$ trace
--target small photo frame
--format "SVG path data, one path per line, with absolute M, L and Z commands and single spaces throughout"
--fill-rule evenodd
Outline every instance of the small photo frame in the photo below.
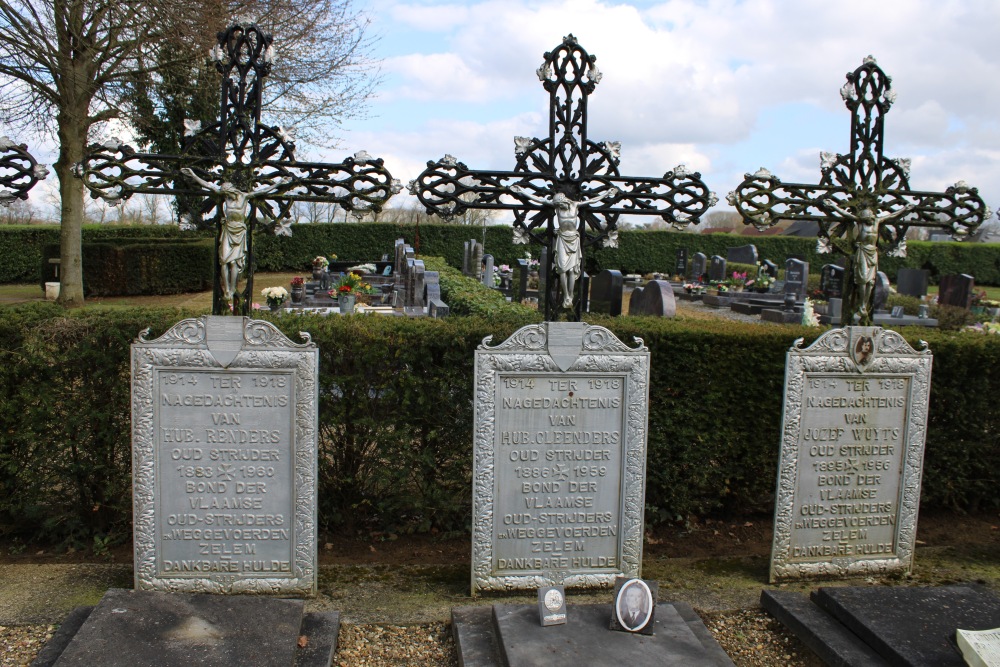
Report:
M 615 583 L 615 595 L 610 629 L 618 631 L 649 635 L 653 635 L 654 620 L 658 589 L 658 583 L 635 578 L 617 577 Z
M 891 311 L 891 317 L 895 318 L 899 318 L 903 317 L 905 313 L 904 310 L 904 306 L 894 306 Z
M 538 599 L 539 619 L 542 626 L 547 626 L 565 624 L 567 620 L 566 603 L 564 586 L 551 586 L 538 589 Z

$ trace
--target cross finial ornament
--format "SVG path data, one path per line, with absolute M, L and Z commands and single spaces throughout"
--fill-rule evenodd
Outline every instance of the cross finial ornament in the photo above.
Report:
M 221 111 L 219 121 L 203 128 L 197 121 L 185 121 L 185 145 L 180 155 L 144 154 L 121 142 L 92 146 L 77 171 L 94 198 L 100 197 L 113 203 L 137 193 L 200 198 L 200 210 L 181 213 L 186 225 L 200 220 L 212 222 L 217 227 L 214 314 L 250 314 L 253 292 L 253 233 L 260 228 L 290 237 L 292 228 L 287 222 L 294 202 L 330 202 L 357 214 L 377 212 L 400 187 L 379 159 L 361 151 L 339 163 L 303 162 L 295 159 L 294 128 L 273 127 L 261 122 L 263 86 L 274 60 L 273 38 L 254 24 L 237 21 L 218 35 L 218 42 L 210 54 L 221 76 Z M 247 287 L 238 290 L 238 279 L 245 273 Z
M 546 320 L 552 321 L 561 313 L 578 320 L 580 316 L 579 280 L 586 251 L 593 247 L 617 245 L 617 223 L 621 215 L 655 215 L 680 228 L 696 222 L 717 200 L 701 180 L 700 175 L 681 165 L 659 178 L 621 176 L 619 169 L 621 143 L 614 141 L 594 142 L 587 138 L 587 100 L 603 77 L 596 65 L 596 56 L 588 54 L 571 34 L 546 55 L 536 74 L 549 95 L 549 135 L 545 138 L 515 137 L 515 166 L 513 171 L 476 171 L 450 156 L 427 163 L 427 168 L 411 184 L 411 190 L 430 213 L 449 218 L 468 209 L 510 210 L 514 215 L 514 243 L 535 243 L 548 247 L 549 266 L 539 267 L 547 275 L 558 274 L 559 280 L 546 280 L 548 293 L 543 296 Z
M 48 170 L 45 166 L 38 163 L 32 155 L 28 152 L 26 144 L 19 144 L 3 135 L 0 139 L 0 205 L 7 207 L 19 199 L 25 201 L 28 197 L 28 193 L 40 180 L 44 180 L 48 174 Z
M 975 189 L 960 181 L 942 193 L 915 191 L 909 188 L 910 160 L 884 157 L 884 119 L 896 98 L 891 82 L 872 56 L 867 56 L 860 67 L 847 75 L 847 82 L 839 92 L 851 114 L 851 152 L 846 154 L 820 153 L 821 178 L 819 185 L 784 183 L 764 168 L 753 174 L 746 174 L 744 181 L 727 198 L 747 223 L 764 229 L 782 220 L 817 222 L 819 229 L 817 253 L 838 252 L 847 258 L 844 289 L 843 322 L 850 325 L 856 315 L 860 326 L 869 326 L 873 323 L 874 293 L 879 253 L 905 257 L 907 232 L 912 227 L 947 228 L 960 240 L 976 229 L 991 213 Z

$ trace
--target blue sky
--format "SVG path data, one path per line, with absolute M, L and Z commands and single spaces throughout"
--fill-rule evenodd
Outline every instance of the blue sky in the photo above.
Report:
M 349 123 L 341 145 L 344 153 L 362 149 L 385 158 L 390 170 L 404 182 L 416 177 L 426 161 L 450 153 L 475 169 L 512 169 L 514 135 L 547 135 L 547 96 L 534 74 L 544 55 L 571 32 L 597 60 L 605 76 L 590 99 L 590 139 L 622 141 L 622 174 L 658 176 L 682 162 L 697 170 L 722 200 L 715 210 L 728 210 L 723 197 L 749 172 L 764 166 L 786 181 L 817 182 L 820 151 L 848 152 L 851 117 L 838 94 L 847 74 L 872 53 L 892 80 L 898 99 L 886 118 L 886 156 L 912 158 L 911 187 L 939 191 L 961 179 L 978 188 L 992 209 L 1000 206 L 1000 66 L 993 33 L 1000 24 L 1000 4 L 992 0 L 840 0 L 687 0 L 655 1 L 573 0 L 450 2 L 434 0 L 369 0 L 359 4 L 371 15 L 385 78 L 366 120 Z M 325 158 L 340 159 L 336 151 L 322 151 Z

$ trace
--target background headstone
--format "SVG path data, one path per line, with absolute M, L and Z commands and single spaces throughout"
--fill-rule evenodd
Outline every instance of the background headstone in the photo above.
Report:
M 403 272 L 403 268 L 405 259 L 405 249 L 406 245 L 404 239 L 400 238 L 395 241 L 394 248 L 394 259 L 393 270 L 396 276 L 401 276 Z
M 135 579 L 136 589 L 187 592 L 315 595 L 317 590 L 316 535 L 317 498 L 318 351 L 314 343 L 295 344 L 270 323 L 242 317 L 206 316 L 181 321 L 155 341 L 140 339 L 132 345 L 132 416 Z
M 756 265 L 758 262 L 758 252 L 755 245 L 751 244 L 745 246 L 735 247 L 731 247 L 727 249 L 727 261 L 731 262 Z
M 423 305 L 429 305 L 432 300 L 441 300 L 441 295 L 439 271 L 425 271 L 424 276 Z
M 527 260 L 522 258 L 517 260 L 513 268 L 514 275 L 513 278 L 513 294 L 512 301 L 519 303 L 525 298 L 528 288 L 528 281 L 530 268 Z
M 674 273 L 683 279 L 687 273 L 688 251 L 686 248 L 679 248 L 676 253 Z
M 483 285 L 491 289 L 495 288 L 494 271 L 494 258 L 492 254 L 485 254 L 483 258 L 482 281 Z
M 953 275 L 942 276 L 939 283 L 939 290 L 938 303 L 967 309 L 971 307 L 971 301 L 975 284 L 974 279 L 971 275 L 965 274 Z
M 592 281 L 590 293 L 590 312 L 607 314 L 613 316 L 621 315 L 622 311 L 623 292 L 624 288 L 623 277 L 620 271 L 614 270 L 603 270 Z
M 481 345 L 476 351 L 474 406 L 472 591 L 536 590 L 542 576 L 551 584 L 572 587 L 610 586 L 617 576 L 638 576 L 642 549 L 649 351 L 643 346 L 629 348 L 606 329 L 581 322 L 548 322 L 523 327 L 498 346 Z
M 696 252 L 692 257 L 691 264 L 691 279 L 695 281 L 701 280 L 705 277 L 707 256 L 700 252 Z
M 821 272 L 820 289 L 828 300 L 834 298 L 842 298 L 843 294 L 843 284 L 845 273 L 843 268 L 835 264 L 827 264 L 822 267 Z
M 669 282 L 653 280 L 647 283 L 641 290 L 637 289 L 632 293 L 629 308 L 629 316 L 644 315 L 671 318 L 676 315 L 676 303 L 672 287 Z
M 482 273 L 483 269 L 484 251 L 483 245 L 478 242 L 473 242 L 471 262 L 470 270 L 472 271 L 471 277 L 481 281 L 483 278 Z
M 471 276 L 471 268 L 470 270 L 472 255 L 471 248 L 474 241 L 465 241 L 463 244 L 463 254 L 462 273 L 466 276 Z
M 878 271 L 876 275 L 876 279 L 874 299 L 874 310 L 877 312 L 885 309 L 887 304 L 889 295 L 891 291 L 889 278 L 884 272 Z
M 928 290 L 929 271 L 921 269 L 901 268 L 897 271 L 896 281 L 897 281 L 896 289 L 899 294 L 920 298 L 926 295 Z
M 794 293 L 797 301 L 802 301 L 806 295 L 809 270 L 809 263 L 801 260 L 791 258 L 786 261 L 785 266 L 784 294 Z
M 777 279 L 778 275 L 779 267 L 773 261 L 765 259 L 762 263 L 765 272 L 772 278 Z
M 727 278 L 726 271 L 727 262 L 725 258 L 716 255 L 711 258 L 708 277 L 709 281 L 722 281 Z

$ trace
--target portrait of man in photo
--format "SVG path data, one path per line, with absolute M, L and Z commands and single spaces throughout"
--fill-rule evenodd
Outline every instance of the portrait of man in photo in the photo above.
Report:
M 650 621 L 653 604 L 652 594 L 647 584 L 639 579 L 633 579 L 624 583 L 619 590 L 615 603 L 615 607 L 618 624 L 625 630 L 629 632 L 639 632 L 646 628 Z

